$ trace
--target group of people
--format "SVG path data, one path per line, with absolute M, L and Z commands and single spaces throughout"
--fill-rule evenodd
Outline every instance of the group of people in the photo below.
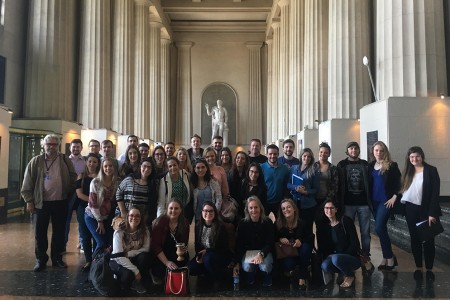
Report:
M 44 139 L 44 154 L 33 158 L 26 168 L 21 193 L 35 222 L 36 260 L 34 271 L 39 272 L 45 269 L 48 258 L 47 228 L 51 218 L 53 231 L 50 257 L 55 267 L 67 268 L 62 258 L 67 241 L 68 231 L 63 229 L 76 208 L 80 241 L 86 260 L 81 271 L 88 271 L 91 265 L 93 251 L 108 245 L 113 245 L 113 253 L 126 252 L 125 256 L 115 257 L 111 262 L 111 267 L 124 288 L 132 288 L 141 293 L 146 292 L 141 279 L 150 276 L 154 284 L 161 284 L 167 270 L 188 265 L 191 275 L 207 274 L 209 278 L 220 279 L 226 276 L 228 269 L 235 276 L 243 275 L 248 284 L 254 284 L 258 268 L 262 276 L 262 286 L 272 286 L 272 267 L 277 261 L 283 273 L 295 280 L 301 289 L 306 289 L 313 250 L 317 240 L 317 252 L 323 256 L 322 266 L 324 283 L 329 283 L 333 273 L 340 273 L 338 282 L 343 288 L 353 286 L 355 270 L 361 267 L 368 274 L 374 270 L 370 257 L 370 217 L 375 218 L 375 230 L 379 237 L 383 256 L 378 269 L 384 271 L 394 271 L 397 264 L 387 229 L 387 223 L 392 212 L 403 211 L 411 236 L 411 247 L 417 269 L 413 278 L 422 280 L 424 256 L 427 280 L 434 280 L 433 267 L 435 247 L 433 238 L 422 243 L 417 234 L 416 223 L 425 220 L 431 224 L 439 221 L 441 213 L 439 202 L 439 176 L 436 168 L 425 163 L 425 155 L 420 147 L 411 147 L 407 153 L 403 175 L 391 158 L 387 146 L 379 140 L 372 146 L 370 163 L 358 157 L 361 151 L 357 142 L 348 143 L 346 151 L 347 157 L 335 166 L 328 161 L 332 149 L 325 142 L 318 146 L 319 161 L 315 161 L 313 151 L 309 148 L 302 149 L 299 158 L 294 157 L 295 143 L 291 139 L 283 142 L 284 155 L 279 158 L 279 148 L 273 144 L 266 147 L 267 156 L 261 154 L 261 140 L 251 140 L 249 153 L 240 150 L 233 156 L 231 150 L 223 145 L 222 136 L 214 136 L 210 147 L 201 148 L 201 137 L 195 134 L 191 139 L 191 149 L 175 148 L 174 142 L 155 147 L 149 157 L 150 147 L 144 143 L 139 144 L 136 135 L 129 136 L 127 151 L 116 160 L 112 154 L 112 142 L 91 140 L 89 144 L 89 155 L 81 157 L 82 143 L 80 139 L 72 140 L 70 157 L 59 153 L 59 136 L 47 135 Z M 233 198 L 238 207 L 233 219 L 222 217 L 222 205 Z M 195 254 L 191 257 L 187 250 L 191 222 L 195 224 Z M 276 247 L 295 248 L 294 254 L 286 257 L 276 256 Z M 111 225 L 114 218 L 123 218 L 123 223 L 114 230 Z M 359 241 L 354 222 L 357 215 L 362 242 Z M 100 156 L 100 144 L 104 152 Z

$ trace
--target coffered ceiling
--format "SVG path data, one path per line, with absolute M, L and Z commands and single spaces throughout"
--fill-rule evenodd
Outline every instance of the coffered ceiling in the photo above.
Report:
M 170 26 L 172 32 L 265 32 L 267 23 L 271 10 L 273 4 L 273 0 L 161 0 L 161 7 Z

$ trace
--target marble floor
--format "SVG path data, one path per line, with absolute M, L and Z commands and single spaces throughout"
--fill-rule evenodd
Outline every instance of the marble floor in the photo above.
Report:
M 411 254 L 404 250 L 394 247 L 399 263 L 397 272 L 384 273 L 376 270 L 371 276 L 363 276 L 361 270 L 357 271 L 355 284 L 353 288 L 343 289 L 333 283 L 326 286 L 312 287 L 305 291 L 301 291 L 287 279 L 282 276 L 275 276 L 273 286 L 269 288 L 262 288 L 258 282 L 252 287 L 241 286 L 240 291 L 234 292 L 232 288 L 232 280 L 211 284 L 207 278 L 201 278 L 191 277 L 191 293 L 194 298 L 217 299 L 238 299 L 244 297 L 250 299 L 263 299 L 267 298 L 282 299 L 299 297 L 308 298 L 443 298 L 450 299 L 450 278 L 449 274 L 450 266 L 438 261 L 435 268 L 436 279 L 434 283 L 417 282 L 413 279 L 414 265 Z M 93 298 L 101 299 L 90 283 L 86 281 L 87 274 L 79 271 L 84 262 L 84 256 L 76 249 L 77 237 L 77 224 L 73 222 L 65 260 L 69 266 L 68 269 L 56 269 L 49 266 L 46 270 L 40 273 L 34 273 L 32 269 L 34 265 L 34 240 L 32 226 L 26 217 L 0 226 L 0 299 L 37 299 L 58 298 L 73 299 L 81 297 L 85 299 Z M 171 299 L 164 296 L 163 288 L 147 283 L 148 290 L 146 294 L 140 295 L 132 291 L 127 292 L 122 298 L 150 297 Z M 382 258 L 377 236 L 372 236 L 372 260 L 376 267 Z

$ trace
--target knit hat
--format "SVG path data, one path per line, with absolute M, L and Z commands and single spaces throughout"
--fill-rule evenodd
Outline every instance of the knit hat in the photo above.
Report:
M 346 149 L 347 149 L 354 146 L 358 148 L 359 150 L 360 148 L 359 144 L 355 141 L 351 141 L 353 142 L 349 142 L 347 145 Z

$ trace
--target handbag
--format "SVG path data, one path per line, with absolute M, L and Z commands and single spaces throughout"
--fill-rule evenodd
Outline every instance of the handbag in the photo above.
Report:
M 255 256 L 257 256 L 260 251 L 261 253 L 261 250 L 247 250 L 245 253 L 244 261 L 247 263 L 252 263 L 252 259 L 253 260 Z
M 187 296 L 190 294 L 189 279 L 189 271 L 187 267 L 183 267 L 173 270 L 167 269 L 166 273 L 165 292 L 166 295 Z
M 286 245 L 281 243 L 282 242 L 276 242 L 275 245 L 275 247 L 277 259 L 281 259 L 289 257 L 296 257 L 300 254 L 298 254 L 298 249 L 290 245 Z
M 230 196 L 222 199 L 222 203 L 220 211 L 220 214 L 223 220 L 224 221 L 228 223 L 232 223 L 236 220 L 235 219 L 238 212 L 238 204 L 236 200 Z
M 433 239 L 435 236 L 443 232 L 445 230 L 444 229 L 440 221 L 437 218 L 436 223 L 431 223 L 431 227 L 429 224 L 428 220 L 423 221 L 416 224 L 416 227 L 419 240 L 423 242 Z

